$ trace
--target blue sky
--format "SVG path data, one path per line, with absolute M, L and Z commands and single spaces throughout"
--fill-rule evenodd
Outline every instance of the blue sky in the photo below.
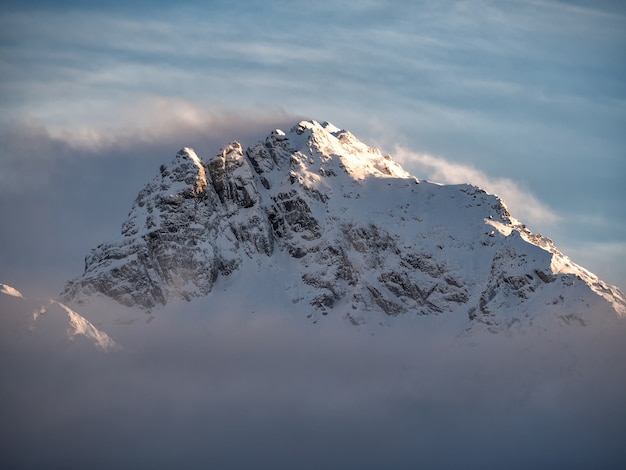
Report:
M 365 142 L 395 156 L 416 176 L 443 182 L 472 182 L 503 197 L 514 215 L 535 231 L 551 237 L 563 252 L 610 283 L 626 288 L 626 153 L 626 6 L 620 1 L 367 1 L 173 2 L 69 2 L 5 1 L 0 8 L 0 212 L 6 228 L 0 236 L 2 263 L 8 267 L 28 245 L 31 254 L 21 256 L 21 271 L 52 249 L 48 264 L 73 256 L 78 266 L 86 250 L 117 230 L 139 188 L 181 147 L 191 145 L 205 157 L 235 138 L 250 143 L 278 125 L 287 126 L 302 118 L 326 120 L 349 130 Z M 75 195 L 90 190 L 88 201 Z M 46 227 L 44 240 L 37 228 Z

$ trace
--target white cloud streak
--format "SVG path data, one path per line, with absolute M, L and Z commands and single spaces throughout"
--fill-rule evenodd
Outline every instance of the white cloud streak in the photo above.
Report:
M 513 216 L 528 224 L 547 227 L 558 222 L 559 218 L 550 208 L 535 197 L 532 193 L 521 186 L 510 178 L 492 177 L 477 169 L 468 165 L 450 162 L 442 158 L 426 154 L 412 152 L 402 147 L 396 147 L 394 156 L 419 177 L 440 183 L 455 184 L 469 183 L 480 187 L 490 193 L 500 196 L 508 206 Z
M 241 140 L 244 145 L 254 143 L 276 126 L 284 127 L 294 125 L 300 118 L 277 107 L 269 108 L 255 107 L 236 109 L 220 106 L 202 107 L 184 99 L 159 96 L 145 96 L 117 110 L 116 120 L 105 126 L 90 126 L 82 128 L 61 126 L 49 128 L 53 137 L 61 139 L 76 148 L 101 152 L 107 148 L 125 148 L 130 151 L 141 145 L 166 145 L 170 142 L 180 142 L 181 146 L 191 146 L 198 142 L 202 142 L 202 147 L 206 148 L 208 144 L 213 144 L 215 148 L 208 148 L 209 152 L 216 152 L 235 138 Z

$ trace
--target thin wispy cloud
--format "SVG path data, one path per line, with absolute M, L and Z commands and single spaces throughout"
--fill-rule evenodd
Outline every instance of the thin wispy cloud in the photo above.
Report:
M 553 11 L 570 13 L 574 15 L 600 17 L 598 18 L 626 22 L 626 9 L 622 3 L 618 1 L 598 1 L 585 5 L 575 3 L 561 0 L 529 0 L 530 3 L 539 7 L 552 9 Z
M 232 140 L 239 138 L 245 144 L 251 144 L 269 132 L 267 128 L 293 126 L 300 118 L 279 108 L 261 108 L 235 109 L 218 106 L 207 108 L 199 106 L 186 100 L 156 96 L 142 98 L 130 106 L 118 110 L 117 120 L 109 126 L 88 128 L 80 131 L 70 128 L 61 128 L 55 133 L 74 146 L 94 150 L 103 150 L 108 147 L 125 148 L 131 150 L 142 143 L 153 145 L 165 145 L 169 142 L 187 142 L 187 147 L 201 141 L 203 149 L 216 152 Z

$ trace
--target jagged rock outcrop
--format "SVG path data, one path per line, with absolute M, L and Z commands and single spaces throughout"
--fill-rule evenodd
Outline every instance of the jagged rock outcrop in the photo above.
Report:
M 162 165 L 159 173 L 139 194 L 122 229 L 122 237 L 119 241 L 98 246 L 86 257 L 84 274 L 79 280 L 69 283 L 63 295 L 68 298 L 100 292 L 128 306 L 138 305 L 147 308 L 166 303 L 170 297 L 190 298 L 208 294 L 219 275 L 227 276 L 237 269 L 240 262 L 238 252 L 271 254 L 273 249 L 273 235 L 263 209 L 255 207 L 257 195 L 248 164 L 243 158 L 240 145 L 231 145 L 206 166 L 191 149 L 182 149 L 169 165 Z
M 626 301 L 618 289 L 610 287 L 560 253 L 548 238 L 532 234 L 512 217 L 500 199 L 470 185 L 439 185 L 412 177 L 390 158 L 358 141 L 353 135 L 330 124 L 302 121 L 287 133 L 277 130 L 247 150 L 234 142 L 205 163 L 190 149 L 182 149 L 139 194 L 123 227 L 121 239 L 97 247 L 86 257 L 84 274 L 67 285 L 63 297 L 80 301 L 97 291 L 129 306 L 136 305 L 149 309 L 175 298 L 189 299 L 211 293 L 217 281 L 253 264 L 269 269 L 269 259 L 285 255 L 285 268 L 298 285 L 297 294 L 284 292 L 298 308 L 305 304 L 311 318 L 337 311 L 354 324 L 362 324 L 371 313 L 392 316 L 404 314 L 435 315 L 456 314 L 494 330 L 557 304 L 572 309 L 577 316 L 582 308 L 574 299 L 583 296 L 620 314 L 626 312 Z

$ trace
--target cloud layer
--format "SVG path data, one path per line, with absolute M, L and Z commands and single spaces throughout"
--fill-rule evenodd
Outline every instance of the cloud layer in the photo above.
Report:
M 53 338 L 43 342 L 9 335 L 3 327 L 0 360 L 5 376 L 2 387 L 0 435 L 3 440 L 2 461 L 23 467 L 89 465 L 93 468 L 132 467 L 170 468 L 183 462 L 187 468 L 244 468 L 260 464 L 274 468 L 413 468 L 420 466 L 455 469 L 471 460 L 486 468 L 500 468 L 503 462 L 514 469 L 561 464 L 573 468 L 619 468 L 626 457 L 620 437 L 626 430 L 621 391 L 625 388 L 623 329 L 572 327 L 511 337 L 498 335 L 457 337 L 448 329 L 406 319 L 367 331 L 329 317 L 317 325 L 283 311 L 261 312 L 253 316 L 231 311 L 213 311 L 210 302 L 185 304 L 184 311 L 171 308 L 148 322 L 131 311 L 99 312 L 95 318 L 137 318 L 133 324 L 116 324 L 114 336 L 125 348 L 105 355 L 84 343 L 65 344 Z

